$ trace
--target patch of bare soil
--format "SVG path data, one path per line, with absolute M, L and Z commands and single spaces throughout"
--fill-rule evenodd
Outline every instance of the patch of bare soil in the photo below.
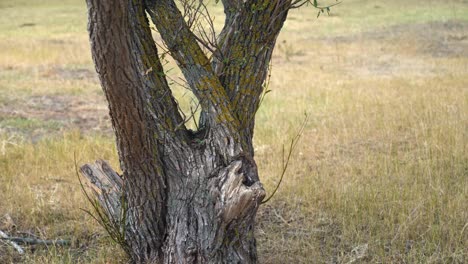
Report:
M 54 68 L 50 68 L 42 70 L 41 76 L 53 79 L 77 80 L 87 80 L 96 81 L 97 83 L 98 79 L 97 75 L 94 71 L 87 69 L 81 68 L 75 69 L 71 69 L 60 67 L 52 67 Z
M 46 96 L 34 96 L 24 99 L 20 99 L 13 104 L 7 104 L 0 107 L 0 117 L 3 119 L 15 119 L 36 120 L 41 121 L 45 124 L 52 122 L 59 125 L 59 127 L 55 126 L 51 129 L 46 125 L 42 126 L 32 127 L 32 130 L 24 131 L 14 126 L 3 126 L 2 129 L 8 132 L 20 133 L 33 139 L 37 139 L 54 132 L 71 129 L 78 129 L 85 133 L 90 133 L 97 132 L 107 134 L 111 134 L 112 131 L 107 107 L 105 100 L 102 96 L 88 97 L 65 95 L 50 95 Z
M 405 43 L 416 43 L 414 47 L 418 52 L 435 57 L 461 57 L 468 58 L 468 22 L 460 21 L 447 21 L 443 22 L 432 22 L 420 24 L 396 25 L 398 26 L 387 27 L 377 31 L 366 32 L 349 36 L 342 36 L 330 39 L 332 41 L 348 43 L 361 41 L 365 40 L 370 41 L 378 41 L 385 44 L 405 45 Z
M 343 36 L 320 38 L 309 40 L 326 47 L 317 54 L 313 54 L 315 59 L 324 66 L 320 67 L 325 71 L 337 71 L 341 74 L 347 76 L 387 77 L 389 78 L 403 76 L 429 77 L 444 74 L 464 74 L 467 70 L 468 65 L 452 65 L 447 61 L 457 59 L 468 59 L 468 22 L 460 21 L 447 21 L 445 22 L 432 22 L 420 24 L 408 24 L 382 28 L 378 30 Z

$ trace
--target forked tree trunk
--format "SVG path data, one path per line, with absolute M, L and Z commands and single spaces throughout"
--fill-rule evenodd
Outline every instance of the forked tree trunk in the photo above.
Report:
M 213 59 L 206 56 L 173 0 L 87 0 L 89 17 L 89 30 L 93 57 L 103 90 L 109 103 L 110 114 L 115 133 L 123 175 L 118 175 L 103 161 L 82 166 L 81 171 L 93 189 L 100 205 L 103 222 L 135 263 L 253 263 L 257 261 L 254 233 L 254 218 L 265 192 L 260 182 L 253 156 L 252 140 L 255 114 L 258 107 L 275 40 L 291 6 L 291 1 L 261 1 L 223 0 L 226 16 L 225 25 L 217 41 Z M 204 118 L 203 127 L 194 132 L 186 129 L 166 79 L 150 30 L 147 13 L 151 18 L 172 56 L 176 60 L 193 92 L 200 102 Z

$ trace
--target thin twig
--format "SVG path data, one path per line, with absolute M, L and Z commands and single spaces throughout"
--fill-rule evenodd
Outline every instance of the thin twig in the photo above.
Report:
M 261 204 L 267 203 L 275 194 L 279 188 L 281 184 L 289 164 L 293 152 L 297 146 L 297 144 L 299 140 L 302 135 L 308 120 L 308 116 L 305 113 L 305 117 L 303 122 L 299 130 L 295 136 L 291 141 L 290 147 L 287 155 L 285 160 L 284 151 L 284 144 L 283 146 L 282 171 L 280 177 L 280 179 L 277 185 L 270 196 L 262 201 Z

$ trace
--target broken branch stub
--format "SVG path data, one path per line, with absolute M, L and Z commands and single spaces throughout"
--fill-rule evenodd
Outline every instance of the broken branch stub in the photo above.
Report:
M 119 216 L 121 208 L 121 201 L 123 193 L 123 178 L 115 172 L 105 160 L 98 160 L 93 164 L 86 164 L 81 167 L 80 171 L 86 180 L 86 185 L 93 190 L 93 192 L 102 207 L 109 216 Z
M 238 160 L 233 162 L 220 173 L 220 180 L 218 184 L 220 199 L 217 207 L 221 208 L 220 212 L 224 223 L 228 223 L 237 219 L 245 219 L 246 214 L 255 212 L 260 202 L 264 197 L 266 193 L 260 181 L 256 181 L 252 184 L 247 184 L 250 180 L 245 178 L 248 177 L 241 169 L 242 166 L 247 166 L 242 161 Z

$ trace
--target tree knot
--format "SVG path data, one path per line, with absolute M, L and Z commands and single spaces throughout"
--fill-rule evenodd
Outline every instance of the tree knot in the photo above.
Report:
M 221 194 L 219 204 L 221 208 L 220 214 L 225 222 L 229 222 L 238 219 L 242 219 L 251 214 L 254 214 L 265 194 L 262 184 L 258 181 L 257 168 L 254 162 L 242 156 L 242 157 L 233 161 L 225 168 L 221 170 L 220 175 L 219 189 Z

